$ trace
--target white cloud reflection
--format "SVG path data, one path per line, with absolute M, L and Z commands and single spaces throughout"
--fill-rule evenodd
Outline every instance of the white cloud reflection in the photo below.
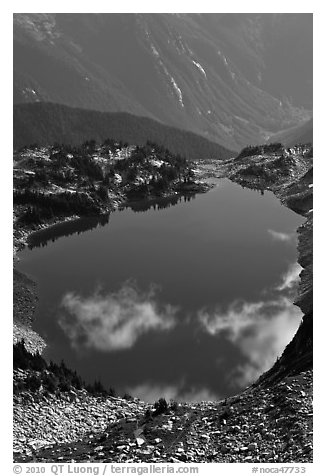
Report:
M 165 331 L 174 327 L 176 308 L 169 305 L 159 306 L 155 299 L 155 293 L 152 289 L 146 293 L 141 293 L 128 282 L 117 292 L 104 295 L 97 292 L 87 297 L 82 297 L 75 293 L 68 293 L 63 297 L 62 306 L 67 311 L 60 316 L 59 323 L 71 342 L 73 348 L 90 348 L 102 351 L 112 351 L 131 348 L 142 335 L 150 331 Z
M 302 269 L 304 269 L 297 263 L 291 264 L 286 273 L 282 276 L 281 283 L 275 288 L 279 291 L 283 291 L 291 289 L 296 286 L 299 282 L 300 278 L 299 276 Z
M 218 307 L 212 310 L 200 310 L 194 314 L 195 321 L 199 321 L 204 332 L 214 336 L 220 336 L 232 343 L 240 350 L 243 356 L 243 362 L 238 364 L 228 377 L 229 383 L 235 386 L 244 386 L 251 383 L 270 367 L 281 354 L 297 330 L 302 314 L 298 307 L 293 305 L 291 297 L 298 282 L 301 267 L 296 263 L 290 265 L 287 271 L 281 277 L 280 282 L 271 289 L 267 290 L 266 299 L 253 302 L 249 302 L 236 300 L 223 309 Z M 84 297 L 74 293 L 67 293 L 62 300 L 62 305 L 65 311 L 59 318 L 59 324 L 68 337 L 73 347 L 77 349 L 92 349 L 108 352 L 132 348 L 141 336 L 152 331 L 162 332 L 172 330 L 177 324 L 176 316 L 177 308 L 170 305 L 159 304 L 153 289 L 143 294 L 128 282 L 118 292 L 106 294 L 95 292 L 90 296 Z M 152 385 L 147 382 L 127 389 L 128 393 L 147 401 L 154 401 L 163 396 L 168 400 L 189 401 L 215 400 L 220 398 L 206 387 L 200 388 L 187 386 L 181 381 L 179 385 Z M 184 322 L 191 327 L 194 322 L 193 318 L 184 316 Z
M 268 233 L 271 235 L 274 240 L 279 241 L 286 242 L 290 242 L 294 239 L 295 235 L 291 233 L 291 234 L 280 232 L 270 229 L 268 229 Z
M 230 376 L 230 380 L 233 384 L 243 386 L 252 382 L 272 365 L 278 356 L 280 356 L 286 346 L 292 338 L 298 327 L 302 313 L 297 307 L 293 305 L 291 300 L 285 297 L 278 299 L 253 303 L 245 302 L 234 302 L 224 312 L 218 309 L 212 312 L 200 311 L 198 317 L 205 331 L 212 335 L 218 335 L 223 333 L 226 338 L 240 349 L 247 361 L 237 366 Z
M 167 402 L 171 400 L 182 402 L 216 401 L 220 399 L 220 397 L 206 388 L 200 388 L 192 387 L 189 389 L 184 388 L 183 384 L 177 385 L 155 385 L 148 383 L 138 385 L 127 388 L 127 392 L 135 397 L 137 397 L 146 402 L 154 402 L 161 398 L 165 398 Z

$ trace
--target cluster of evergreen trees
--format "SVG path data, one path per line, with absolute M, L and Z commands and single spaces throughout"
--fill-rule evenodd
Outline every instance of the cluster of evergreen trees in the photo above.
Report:
M 49 365 L 39 353 L 33 354 L 27 351 L 23 340 L 13 345 L 13 369 L 31 370 L 36 371 L 22 382 L 15 383 L 14 392 L 18 393 L 25 390 L 35 392 L 41 389 L 50 393 L 65 392 L 69 391 L 73 388 L 80 390 L 84 388 L 91 394 L 99 396 L 115 396 L 115 391 L 111 388 L 107 391 L 99 380 L 95 381 L 94 384 L 86 384 L 76 372 L 69 369 L 62 360 L 59 365 L 51 361 Z
M 27 206 L 20 217 L 20 222 L 24 224 L 38 224 L 57 216 L 84 215 L 99 215 L 103 209 L 103 205 L 110 205 L 109 191 L 116 192 L 119 188 L 129 199 L 142 198 L 150 196 L 162 196 L 178 184 L 193 182 L 193 173 L 190 163 L 182 156 L 178 154 L 173 154 L 166 148 L 149 141 L 143 146 L 137 146 L 129 149 L 129 157 L 112 159 L 119 149 L 128 147 L 127 143 L 118 143 L 108 138 L 101 146 L 97 147 L 95 140 L 86 141 L 80 146 L 73 146 L 56 144 L 50 148 L 49 160 L 44 160 L 41 154 L 35 153 L 27 159 L 27 165 L 34 173 L 15 175 L 14 204 Z M 75 191 L 50 193 L 47 189 L 50 185 L 66 188 L 73 187 Z M 99 165 L 98 156 L 104 159 Z M 158 160 L 161 166 L 157 166 Z M 117 182 L 117 174 L 120 178 Z
M 237 159 L 239 159 L 250 156 L 259 155 L 265 154 L 282 153 L 284 149 L 284 146 L 280 143 L 270 143 L 272 144 L 254 145 L 255 146 L 250 145 L 242 149 L 241 151 L 237 157 Z
M 39 224 L 46 220 L 52 219 L 57 216 L 70 216 L 75 214 L 82 215 L 101 214 L 101 207 L 93 200 L 90 201 L 89 197 L 84 193 L 78 193 L 72 194 L 68 192 L 64 192 L 56 194 L 47 194 L 27 189 L 14 192 L 14 204 L 21 205 L 29 205 L 25 211 L 20 217 L 20 222 L 26 224 Z

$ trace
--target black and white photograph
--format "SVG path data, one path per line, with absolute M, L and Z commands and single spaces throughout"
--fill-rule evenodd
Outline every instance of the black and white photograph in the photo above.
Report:
M 86 11 L 41 13 L 13 10 L 11 30 L 13 45 L 12 153 L 13 235 L 13 325 L 13 369 L 12 460 L 16 474 L 29 465 L 51 463 L 59 475 L 57 463 L 66 464 L 66 472 L 101 474 L 104 464 L 122 464 L 134 470 L 140 462 L 155 472 L 155 465 L 176 468 L 174 472 L 205 474 L 201 463 L 249 463 L 246 474 L 262 472 L 260 468 L 292 467 L 295 473 L 306 473 L 307 464 L 313 461 L 313 12 L 220 12 L 217 2 L 211 12 L 181 12 L 151 12 L 151 7 L 102 13 L 85 4 Z

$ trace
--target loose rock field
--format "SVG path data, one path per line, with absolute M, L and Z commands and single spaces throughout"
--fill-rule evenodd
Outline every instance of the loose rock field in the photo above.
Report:
M 295 463 L 302 462 L 312 462 L 312 371 L 308 371 L 289 378 L 269 389 L 261 387 L 249 389 L 240 395 L 221 402 L 202 402 L 195 404 L 183 404 L 165 414 L 150 417 L 144 413 L 152 406 L 136 400 L 129 401 L 110 397 L 106 399 L 91 397 L 83 391 L 62 395 L 59 399 L 52 397 L 37 397 L 30 394 L 16 396 L 14 425 L 15 447 L 15 461 L 50 461 L 83 462 L 87 461 L 108 462 L 251 462 Z

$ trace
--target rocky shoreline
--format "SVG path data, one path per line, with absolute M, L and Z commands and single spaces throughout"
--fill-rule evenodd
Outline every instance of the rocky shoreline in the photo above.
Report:
M 300 274 L 300 279 L 297 297 L 294 303 L 300 308 L 304 315 L 297 332 L 292 340 L 287 346 L 281 356 L 275 363 L 272 368 L 262 375 L 254 385 L 269 385 L 282 380 L 285 376 L 313 368 L 313 347 L 312 338 L 313 316 L 313 186 L 312 157 L 306 155 L 299 152 L 288 159 L 283 156 L 260 155 L 231 161 L 227 175 L 232 180 L 245 187 L 272 191 L 282 204 L 305 218 L 305 222 L 297 229 L 298 241 L 297 249 L 299 265 L 303 268 Z M 280 170 L 271 176 L 268 175 L 275 162 L 280 165 Z M 246 172 L 254 167 L 258 170 L 255 174 Z M 285 164 L 283 169 L 280 157 Z M 265 181 L 260 178 L 265 176 Z

